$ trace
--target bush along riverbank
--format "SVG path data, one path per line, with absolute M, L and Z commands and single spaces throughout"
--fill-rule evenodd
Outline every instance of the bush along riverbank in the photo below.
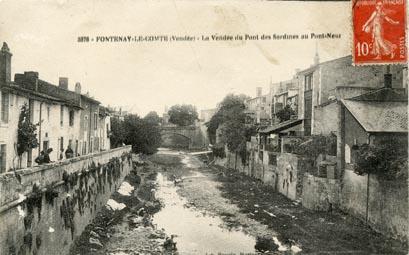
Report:
M 86 227 L 81 236 L 76 239 L 70 251 L 70 255 L 95 254 L 139 254 L 143 253 L 156 254 L 164 254 L 164 247 L 167 237 L 162 230 L 157 230 L 152 223 L 152 215 L 161 209 L 161 205 L 154 195 L 156 185 L 155 181 L 157 173 L 157 166 L 151 163 L 139 160 L 134 163 L 134 168 L 126 178 L 118 189 L 111 197 L 104 208 L 99 212 L 94 220 Z

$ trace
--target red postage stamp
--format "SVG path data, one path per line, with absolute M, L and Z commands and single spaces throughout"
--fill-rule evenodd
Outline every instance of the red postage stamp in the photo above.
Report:
M 369 64 L 388 64 L 407 63 L 406 34 L 406 0 L 354 0 L 352 3 L 352 11 L 354 42 L 353 49 L 354 63 L 358 65 Z

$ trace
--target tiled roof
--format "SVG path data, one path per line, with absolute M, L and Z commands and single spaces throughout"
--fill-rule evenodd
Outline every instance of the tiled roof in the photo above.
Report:
M 404 91 L 390 88 L 382 88 L 372 92 L 366 93 L 362 95 L 351 98 L 349 99 L 351 100 L 364 101 L 379 101 L 400 102 L 407 102 L 408 100 L 408 96 L 404 94 Z
M 14 93 L 18 95 L 39 100 L 44 100 L 61 103 L 65 105 L 75 107 L 79 107 L 66 100 L 48 95 L 43 93 L 34 91 L 29 89 L 23 88 L 20 86 L 16 84 L 12 83 L 9 83 L 5 86 L 1 86 L 2 90 L 6 90 L 12 93 Z
M 346 99 L 341 101 L 347 109 L 353 116 L 361 125 L 367 132 L 395 132 L 400 133 L 408 131 L 408 106 L 407 102 L 389 101 L 362 101 Z

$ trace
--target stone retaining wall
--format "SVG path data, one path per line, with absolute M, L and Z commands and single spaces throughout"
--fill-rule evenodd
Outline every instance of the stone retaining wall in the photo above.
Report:
M 107 151 L 96 153 L 42 166 L 10 172 L 0 175 L 0 254 L 68 254 L 70 246 L 75 238 L 80 235 L 83 230 L 109 198 L 113 192 L 117 190 L 123 179 L 132 169 L 132 161 L 130 155 L 131 147 L 127 146 Z

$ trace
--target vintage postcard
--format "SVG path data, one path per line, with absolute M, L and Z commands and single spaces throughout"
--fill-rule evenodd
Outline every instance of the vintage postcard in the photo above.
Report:
M 275 254 L 408 254 L 408 117 L 407 0 L 306 1 L 166 0 L 144 1 L 120 0 L 0 0 L 0 255 L 68 255 L 205 254 L 210 255 Z

